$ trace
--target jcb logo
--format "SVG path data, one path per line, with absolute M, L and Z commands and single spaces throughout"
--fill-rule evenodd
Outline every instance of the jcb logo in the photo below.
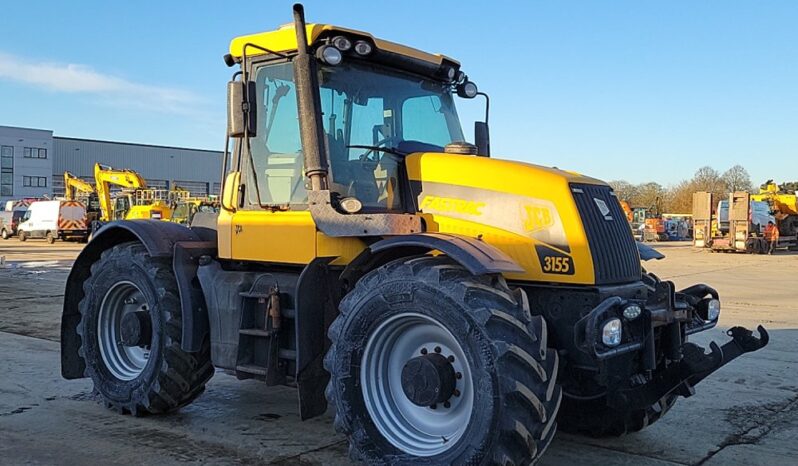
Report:
M 551 227 L 554 223 L 553 217 L 550 210 L 546 207 L 531 205 L 524 206 L 526 214 L 526 218 L 524 221 L 524 228 L 527 232 L 531 232 L 544 229 Z
M 442 197 L 427 195 L 422 200 L 420 206 L 420 210 L 430 210 L 442 212 L 453 212 L 461 214 L 473 215 L 478 216 L 482 215 L 481 209 L 485 206 L 485 202 L 470 201 L 459 199 Z

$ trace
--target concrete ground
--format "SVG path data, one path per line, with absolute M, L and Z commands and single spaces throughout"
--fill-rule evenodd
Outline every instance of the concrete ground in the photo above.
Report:
M 172 415 L 135 418 L 109 412 L 93 397 L 91 381 L 67 381 L 60 378 L 58 338 L 63 287 L 71 262 L 82 245 L 33 241 L 22 243 L 12 240 L 0 243 L 0 257 L 6 256 L 0 269 L 0 416 L 0 464 L 265 464 L 348 464 L 345 439 L 333 433 L 330 414 L 305 422 L 298 421 L 295 391 L 282 387 L 269 387 L 254 381 L 241 382 L 219 371 L 209 383 L 207 391 L 195 403 Z M 658 245 L 668 258 L 646 265 L 649 270 L 681 287 L 700 282 L 709 283 L 720 291 L 723 305 L 720 327 L 763 324 L 771 331 L 771 344 L 764 350 L 741 357 L 700 384 L 694 397 L 682 399 L 664 419 L 640 433 L 618 439 L 596 440 L 559 433 L 542 462 L 545 466 L 584 463 L 609 465 L 726 464 L 755 465 L 795 464 L 798 442 L 798 300 L 796 289 L 797 255 L 760 256 L 716 254 L 695 250 L 684 243 Z M 725 342 L 722 329 L 715 329 L 696 339 L 705 344 L 712 338 Z

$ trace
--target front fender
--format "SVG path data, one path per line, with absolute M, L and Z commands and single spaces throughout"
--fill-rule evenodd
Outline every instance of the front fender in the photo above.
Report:
M 102 252 L 118 244 L 134 241 L 138 241 L 144 245 L 151 257 L 169 259 L 175 258 L 172 265 L 177 279 L 183 314 L 183 345 L 199 346 L 201 342 L 197 343 L 194 328 L 207 329 L 207 322 L 202 326 L 201 319 L 194 319 L 196 314 L 193 310 L 204 310 L 204 301 L 196 304 L 197 292 L 192 286 L 191 268 L 186 269 L 185 264 L 197 259 L 199 253 L 212 253 L 216 243 L 204 241 L 196 232 L 185 226 L 174 223 L 155 220 L 126 220 L 107 223 L 100 229 L 77 257 L 67 278 L 61 324 L 61 361 L 62 377 L 69 379 L 84 377 L 85 362 L 79 354 L 81 343 L 77 330 L 80 319 L 78 306 L 84 295 L 83 284 L 89 276 L 91 265 L 101 257 Z M 181 250 L 176 257 L 175 251 L 178 246 Z M 201 290 L 198 297 L 202 301 Z
M 370 245 L 347 266 L 341 277 L 348 285 L 353 285 L 357 279 L 369 271 L 395 259 L 434 251 L 438 251 L 450 257 L 474 275 L 514 273 L 523 273 L 524 269 L 510 257 L 494 246 L 475 238 L 453 234 L 443 233 L 419 233 L 413 234 L 389 237 L 378 241 Z

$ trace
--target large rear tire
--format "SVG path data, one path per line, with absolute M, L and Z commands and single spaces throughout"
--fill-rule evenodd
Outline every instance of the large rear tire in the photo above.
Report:
M 144 246 L 136 242 L 122 243 L 103 252 L 100 259 L 91 266 L 91 274 L 83 284 L 84 296 L 79 305 L 81 317 L 78 329 L 82 342 L 79 352 L 86 362 L 86 376 L 90 377 L 108 407 L 123 413 L 140 414 L 169 412 L 188 404 L 200 395 L 214 371 L 210 358 L 209 343 L 205 343 L 198 353 L 188 353 L 181 349 L 182 315 L 176 282 L 168 261 L 155 259 L 149 256 Z
M 335 429 L 349 437 L 351 459 L 372 464 L 491 464 L 512 465 L 531 464 L 541 457 L 554 436 L 562 389 L 557 384 L 558 354 L 546 346 L 547 334 L 545 319 L 530 314 L 525 292 L 510 290 L 501 276 L 474 276 L 445 256 L 424 256 L 397 260 L 366 274 L 340 304 L 341 313 L 328 330 L 332 345 L 325 359 L 325 368 L 332 374 L 326 395 L 336 410 Z
M 18 233 L 18 237 L 19 241 L 24 242 L 27 240 L 27 233 L 24 231 L 20 230 Z

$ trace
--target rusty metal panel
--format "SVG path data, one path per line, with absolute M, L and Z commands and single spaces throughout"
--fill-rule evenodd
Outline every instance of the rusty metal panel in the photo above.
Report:
M 733 240 L 734 249 L 745 250 L 745 242 L 750 233 L 750 196 L 749 192 L 739 191 L 730 194 L 729 205 L 729 220 L 730 236 Z
M 706 192 L 695 192 L 693 195 L 693 220 L 710 220 L 712 212 L 713 204 L 712 193 Z
M 693 194 L 693 209 L 694 247 L 708 247 L 711 236 L 711 228 L 712 212 L 714 201 L 712 193 L 706 192 L 697 192 Z

